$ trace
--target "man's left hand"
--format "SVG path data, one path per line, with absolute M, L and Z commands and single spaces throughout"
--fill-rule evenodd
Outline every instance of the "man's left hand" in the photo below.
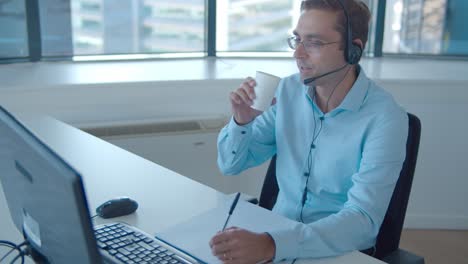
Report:
M 271 236 L 266 233 L 256 233 L 248 231 L 247 230 L 235 227 L 231 227 L 222 232 L 218 232 L 209 242 L 213 255 L 219 258 L 224 264 L 252 264 L 259 263 L 273 259 L 275 252 L 275 244 Z

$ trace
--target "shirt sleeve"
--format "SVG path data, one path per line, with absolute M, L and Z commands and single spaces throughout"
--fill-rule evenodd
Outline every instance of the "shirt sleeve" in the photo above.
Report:
M 384 217 L 401 170 L 406 154 L 406 141 L 408 133 L 408 120 L 406 112 L 402 110 L 392 112 L 379 120 L 364 138 L 362 157 L 358 172 L 351 176 L 353 184 L 347 194 L 347 201 L 344 205 L 343 209 L 336 213 L 312 223 L 307 224 L 299 223 L 286 230 L 280 230 L 270 233 L 276 244 L 275 262 L 285 259 L 302 258 L 314 258 L 340 255 L 355 250 L 360 250 L 368 248 L 375 244 L 375 240 Z
M 236 123 L 232 117 L 230 121 L 221 131 L 218 137 L 218 157 L 217 162 L 222 173 L 226 175 L 233 175 L 238 174 L 244 170 L 261 164 L 273 156 L 276 151 L 275 130 L 276 105 L 273 105 L 266 111 L 248 124 L 241 126 Z

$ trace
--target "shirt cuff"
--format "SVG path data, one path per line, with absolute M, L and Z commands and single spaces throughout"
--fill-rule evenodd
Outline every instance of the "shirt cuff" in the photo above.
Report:
M 239 135 L 246 135 L 251 133 L 253 122 L 243 125 L 238 125 L 232 116 L 228 126 L 228 130 L 230 133 L 228 134 Z
M 273 239 L 275 243 L 275 255 L 273 261 L 275 262 L 279 262 L 284 260 L 289 259 L 295 258 L 299 256 L 299 250 L 300 252 L 299 244 L 297 240 L 298 236 L 290 230 L 277 230 L 279 231 L 267 232 Z

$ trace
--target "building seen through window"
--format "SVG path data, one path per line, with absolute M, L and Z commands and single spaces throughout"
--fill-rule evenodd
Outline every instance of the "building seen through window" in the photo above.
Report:
M 174 0 L 170 1 L 156 0 L 72 0 L 73 47 L 75 55 L 94 54 L 151 53 L 180 52 L 196 52 L 205 51 L 206 9 L 204 0 Z M 282 0 L 217 0 L 217 51 L 287 51 L 286 39 L 297 19 L 299 12 L 300 1 Z
M 17 0 L 0 0 L 0 59 L 25 58 L 36 52 L 38 57 L 66 57 L 82 55 L 133 54 L 144 54 L 181 53 L 207 53 L 208 43 L 216 43 L 216 50 L 221 56 L 230 52 L 284 52 L 291 51 L 285 41 L 294 28 L 300 15 L 300 0 L 216 0 L 216 39 L 209 39 L 208 14 L 208 0 L 38 0 L 39 10 L 39 17 L 27 17 L 26 8 L 33 1 Z M 378 9 L 379 0 L 363 0 L 370 8 L 372 15 L 369 33 L 369 38 L 365 53 L 372 56 L 375 47 L 383 46 L 382 53 L 387 54 L 448 55 L 468 55 L 468 31 L 465 15 L 468 11 L 468 0 L 387 0 L 384 28 L 376 28 Z M 34 27 L 31 32 L 41 33 L 30 35 L 41 38 L 28 40 L 27 22 L 31 19 L 31 25 L 40 25 L 40 31 Z M 41 50 L 32 52 L 28 49 L 37 41 L 41 41 Z M 374 36 L 379 36 L 383 30 L 383 44 Z
M 17 58 L 26 57 L 29 55 L 28 48 L 28 42 L 26 22 L 26 16 L 24 0 L 2 0 L 0 3 L 0 58 Z
M 121 54 L 144 53 L 189 52 L 202 52 L 205 48 L 205 0 L 173 0 L 169 1 L 159 0 L 71 0 L 72 7 L 73 45 L 75 55 L 94 54 Z
M 387 0 L 386 17 L 383 52 L 388 53 L 407 54 L 468 55 L 468 27 L 466 27 L 466 13 L 468 10 L 468 1 L 464 0 Z
M 286 40 L 291 34 L 296 25 L 300 15 L 300 10 L 301 0 L 217 0 L 217 51 L 223 51 L 246 52 L 260 52 L 291 51 L 287 44 Z M 373 10 L 375 0 L 364 0 L 364 2 Z M 370 34 L 373 34 L 373 27 L 374 21 L 372 21 L 370 27 Z
M 288 51 L 289 49 L 286 40 L 294 27 L 299 15 L 300 1 L 282 0 L 217 0 L 217 47 L 218 51 L 254 52 L 273 51 Z

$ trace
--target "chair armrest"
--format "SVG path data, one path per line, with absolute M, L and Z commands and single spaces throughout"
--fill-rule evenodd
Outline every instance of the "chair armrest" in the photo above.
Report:
M 387 256 L 382 259 L 382 261 L 383 261 L 390 264 L 425 264 L 425 262 L 424 258 L 402 249 L 398 249 L 393 252 Z
M 251 203 L 257 205 L 259 204 L 259 200 L 257 198 L 253 197 L 251 197 L 251 198 L 246 200 L 246 201 Z
M 257 198 L 244 193 L 241 193 L 240 199 L 244 200 L 245 201 L 249 202 L 253 204 L 258 204 L 259 202 L 259 200 Z M 229 196 L 233 198 L 234 198 L 237 193 L 232 193 L 227 196 Z

